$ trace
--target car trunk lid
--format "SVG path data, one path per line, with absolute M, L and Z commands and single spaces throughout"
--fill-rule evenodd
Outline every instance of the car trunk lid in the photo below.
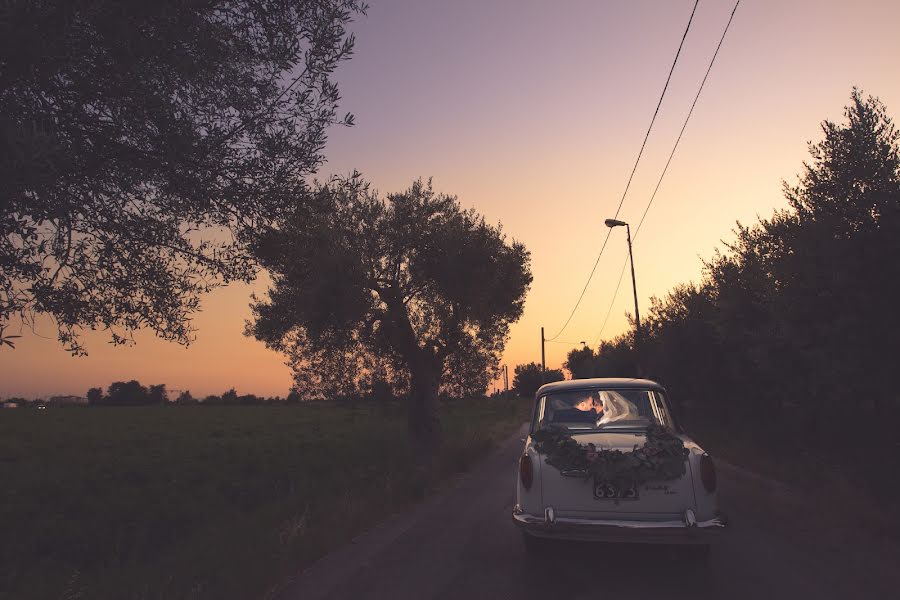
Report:
M 541 470 L 541 481 L 544 507 L 552 506 L 558 516 L 609 518 L 645 518 L 649 520 L 679 518 L 685 508 L 694 507 L 695 503 L 689 463 L 685 465 L 687 473 L 678 480 L 648 482 L 635 487 L 637 499 L 617 498 L 606 485 L 595 491 L 595 481 L 577 473 L 565 475 L 553 466 L 543 464 Z M 628 453 L 645 442 L 645 431 L 609 431 L 585 433 L 577 433 L 573 438 L 584 445 L 591 443 L 599 450 L 619 450 Z

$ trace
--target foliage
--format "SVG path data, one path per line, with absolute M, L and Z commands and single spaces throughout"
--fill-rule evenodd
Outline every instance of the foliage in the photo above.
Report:
M 165 384 L 150 385 L 147 394 L 149 403 L 154 404 L 164 404 L 167 400 L 167 393 Z
M 0 324 L 0 349 L 4 346 L 9 346 L 7 347 L 15 349 L 15 343 L 13 340 L 23 337 L 20 335 L 14 335 L 6 334 L 5 331 L 7 329 L 5 325 Z
M 46 313 L 58 324 L 59 339 L 71 353 L 84 353 L 78 334 L 82 328 L 107 329 L 113 343 L 125 343 L 136 328 L 147 327 L 163 338 L 185 344 L 191 339 L 190 315 L 198 309 L 199 295 L 222 282 L 252 279 L 255 267 L 245 248 L 255 229 L 277 217 L 306 193 L 305 178 L 321 164 L 328 125 L 353 121 L 336 117 L 339 92 L 330 75 L 352 53 L 353 39 L 345 28 L 366 7 L 357 0 L 183 2 L 179 0 L 98 0 L 90 2 L 12 0 L 3 2 L 0 41 L 0 345 L 13 343 L 2 332 L 4 322 L 16 317 L 29 322 Z
M 561 381 L 565 379 L 563 372 L 558 369 L 547 369 L 542 373 L 541 365 L 533 362 L 531 363 L 517 365 L 514 369 L 514 375 L 512 387 L 519 396 L 533 397 L 539 387 L 545 383 L 549 383 L 557 381 Z
M 394 365 L 392 359 L 375 355 L 361 343 L 352 343 L 345 346 L 341 345 L 313 344 L 305 340 L 304 332 L 298 330 L 287 354 L 293 373 L 292 393 L 296 395 L 296 401 L 358 398 L 366 395 L 379 380 L 388 384 L 394 397 L 409 392 L 408 374 Z
M 441 381 L 440 389 L 442 398 L 470 398 L 483 396 L 491 383 L 499 374 L 499 358 L 503 348 L 499 348 L 492 356 L 487 356 L 484 348 L 477 348 L 470 338 L 461 338 L 461 345 L 468 345 L 463 349 L 448 356 Z
M 166 391 L 166 386 L 162 384 L 145 387 L 135 380 L 131 380 L 127 382 L 112 382 L 104 395 L 101 388 L 92 388 L 88 390 L 87 395 L 88 404 L 95 406 L 101 405 L 114 406 L 132 406 L 154 404 L 159 405 L 165 403 L 167 398 Z
M 682 440 L 667 429 L 657 425 L 651 425 L 646 431 L 644 444 L 627 453 L 617 449 L 597 449 L 594 444 L 581 445 L 566 428 L 550 427 L 536 431 L 532 436 L 536 444 L 535 449 L 545 456 L 545 462 L 563 472 L 623 486 L 630 483 L 639 484 L 651 481 L 666 481 L 681 478 L 686 472 L 685 462 L 689 452 L 684 446 Z
M 242 405 L 256 405 L 264 403 L 264 399 L 253 394 L 243 394 L 238 397 L 238 403 Z
M 110 405 L 134 405 L 149 404 L 148 389 L 135 380 L 131 380 L 127 382 L 115 382 L 110 384 L 103 402 Z
M 204 398 L 201 404 L 209 406 L 222 405 L 234 406 L 235 405 L 255 405 L 264 403 L 264 399 L 253 394 L 247 394 L 239 395 L 235 388 L 231 388 L 220 395 L 210 395 Z M 183 403 L 192 403 L 194 399 L 190 398 Z
M 86 394 L 86 397 L 89 405 L 97 405 L 102 404 L 104 399 L 103 394 L 103 388 L 95 387 L 89 389 Z
M 585 345 L 584 347 L 571 350 L 567 355 L 567 358 L 562 367 L 568 371 L 572 379 L 584 379 L 597 377 L 596 361 L 597 357 L 593 349 Z
M 570 351 L 563 366 L 568 371 L 573 379 L 582 379 L 602 377 L 637 377 L 637 371 L 633 349 L 633 335 L 629 334 L 610 341 L 601 342 L 596 352 L 591 348 L 587 346 Z
M 869 428 L 846 428 L 848 414 L 867 419 L 875 428 L 886 427 L 900 414 L 894 379 L 893 341 L 900 336 L 900 312 L 895 308 L 900 269 L 900 227 L 900 136 L 881 101 L 853 90 L 844 125 L 827 121 L 822 125 L 823 140 L 810 145 L 811 162 L 805 165 L 797 184 L 783 187 L 791 207 L 751 226 L 737 225 L 735 239 L 706 263 L 702 282 L 678 286 L 663 298 L 655 299 L 645 320 L 644 362 L 650 376 L 667 384 L 682 413 L 705 413 L 736 431 L 801 438 L 813 443 L 825 443 L 833 434 L 867 445 L 879 443 Z
M 177 405 L 193 405 L 198 403 L 189 390 L 183 390 L 178 396 L 175 401 Z
M 390 383 L 384 378 L 376 376 L 373 379 L 370 387 L 368 391 L 368 397 L 372 400 L 379 402 L 385 402 L 394 399 L 394 391 Z
M 506 439 L 526 420 L 529 403 L 479 401 L 457 402 L 441 416 L 448 436 L 429 479 L 423 479 L 404 440 L 404 418 L 398 406 L 361 405 L 355 410 L 332 401 L 263 407 L 220 407 L 165 409 L 161 407 L 45 411 L 7 410 L 0 421 L 0 454 L 3 458 L 3 499 L 0 509 L 0 597 L 21 600 L 74 597 L 89 598 L 242 599 L 278 596 L 273 589 L 305 566 L 421 497 L 432 484 L 482 458 L 494 442 Z M 77 572 L 76 590 L 64 591 Z M 360 448 L 376 449 L 360 460 Z
M 222 404 L 233 405 L 238 403 L 238 395 L 234 388 L 229 389 L 220 396 Z
M 256 299 L 246 332 L 286 355 L 295 373 L 295 386 L 307 400 L 318 396 L 349 397 L 360 395 L 377 378 L 410 389 L 410 433 L 426 446 L 435 443 L 438 427 L 435 410 L 439 391 L 483 391 L 498 365 L 511 323 L 519 318 L 530 283 L 529 254 L 520 242 L 508 242 L 500 227 L 490 225 L 473 210 L 463 210 L 455 197 L 435 193 L 429 182 L 416 181 L 408 190 L 381 198 L 358 177 L 319 186 L 310 201 L 298 207 L 293 215 L 263 235 L 256 252 L 273 280 L 266 299 Z

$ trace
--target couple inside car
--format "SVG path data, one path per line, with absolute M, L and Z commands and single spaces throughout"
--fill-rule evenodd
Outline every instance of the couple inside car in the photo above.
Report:
M 616 421 L 642 419 L 641 412 L 635 404 L 618 392 L 611 390 L 593 390 L 580 400 L 572 399 L 571 404 L 560 402 L 558 406 L 552 406 L 555 414 L 552 421 L 583 422 L 594 422 L 597 426 Z

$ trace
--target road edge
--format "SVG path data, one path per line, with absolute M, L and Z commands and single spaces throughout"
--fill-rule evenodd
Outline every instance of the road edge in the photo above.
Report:
M 377 523 L 345 544 L 323 556 L 270 592 L 266 597 L 275 600 L 318 600 L 326 597 L 339 584 L 347 577 L 347 565 L 352 563 L 354 570 L 363 569 L 379 552 L 425 519 L 431 518 L 441 504 L 443 493 L 458 488 L 480 471 L 490 468 L 490 463 L 510 447 L 521 443 L 529 425 L 525 421 L 515 433 L 495 446 L 485 457 L 471 468 L 444 481 L 423 500 L 403 512 L 396 513 Z

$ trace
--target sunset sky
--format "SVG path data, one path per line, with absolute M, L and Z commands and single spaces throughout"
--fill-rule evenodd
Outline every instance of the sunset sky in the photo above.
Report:
M 358 170 L 382 193 L 404 190 L 414 179 L 432 177 L 436 190 L 457 195 L 464 206 L 475 208 L 531 250 L 534 280 L 523 318 L 513 327 L 504 363 L 540 362 L 540 327 L 553 337 L 563 325 L 584 284 L 606 234 L 603 219 L 613 216 L 691 11 L 693 0 L 544 1 L 500 0 L 372 0 L 368 15 L 355 22 L 356 54 L 337 74 L 343 98 L 341 109 L 355 114 L 356 126 L 332 129 L 321 176 Z M 728 237 L 735 221 L 749 222 L 785 205 L 781 181 L 793 182 L 807 156 L 807 142 L 819 140 L 822 119 L 840 120 L 853 85 L 882 99 L 893 117 L 900 117 L 900 83 L 895 62 L 900 55 L 900 3 L 895 1 L 743 0 L 677 153 L 634 248 L 638 293 L 642 310 L 676 284 L 700 278 L 702 263 Z M 100 331 L 85 335 L 89 357 L 71 357 L 61 348 L 49 321 L 24 334 L 16 350 L 0 349 L 0 396 L 75 394 L 119 380 L 136 379 L 203 396 L 233 387 L 243 394 L 286 395 L 292 378 L 281 356 L 242 334 L 250 292 L 266 290 L 262 279 L 252 286 L 230 286 L 208 295 L 195 319 L 197 339 L 188 349 L 139 332 L 134 348 L 111 347 Z M 734 4 L 732 0 L 701 0 L 656 124 L 619 218 L 637 225 Z M 615 230 L 581 306 L 557 343 L 547 344 L 547 367 L 560 367 L 567 351 L 583 340 L 595 345 L 627 252 L 624 229 Z M 627 329 L 625 311 L 633 311 L 630 281 L 624 281 L 602 337 L 611 338 Z

